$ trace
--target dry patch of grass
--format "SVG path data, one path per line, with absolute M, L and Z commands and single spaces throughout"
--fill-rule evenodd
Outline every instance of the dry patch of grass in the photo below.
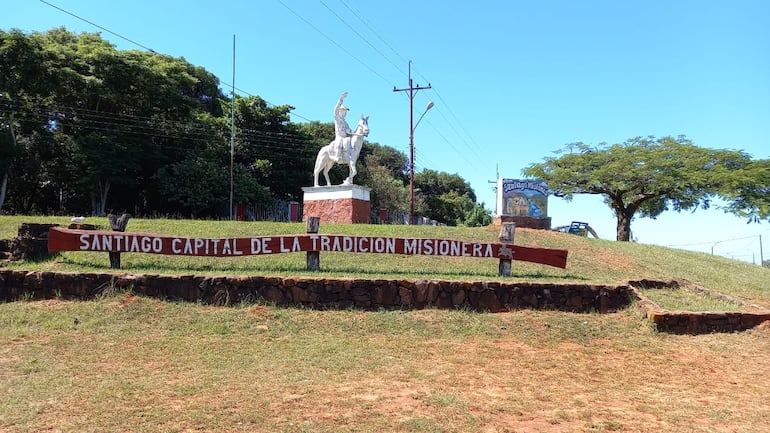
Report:
M 741 311 L 748 309 L 737 302 L 733 302 L 715 297 L 705 293 L 700 293 L 684 288 L 655 288 L 657 289 L 643 290 L 642 292 L 660 307 L 666 310 L 673 311 Z
M 0 432 L 42 431 L 297 432 L 440 432 L 683 431 L 704 432 L 763 431 L 770 413 L 766 400 L 770 386 L 770 329 L 766 325 L 744 333 L 685 336 L 657 334 L 631 310 L 603 316 L 532 311 L 493 314 L 439 310 L 366 312 L 358 311 L 317 311 L 256 305 L 228 308 L 170 303 L 124 294 L 93 302 L 14 302 L 0 306 Z

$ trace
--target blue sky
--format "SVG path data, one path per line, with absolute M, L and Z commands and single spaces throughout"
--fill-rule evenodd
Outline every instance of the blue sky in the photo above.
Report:
M 217 75 L 228 93 L 233 74 L 233 38 L 235 34 L 235 84 L 241 94 L 257 94 L 271 103 L 294 105 L 293 121 L 332 121 L 332 109 L 341 91 L 349 91 L 350 123 L 361 114 L 370 115 L 370 140 L 409 153 L 409 102 L 406 94 L 392 89 L 408 87 L 407 66 L 411 59 L 414 84 L 433 88 L 419 91 L 414 100 L 415 121 L 430 100 L 436 102 L 415 131 L 416 167 L 457 173 L 470 182 L 480 201 L 494 211 L 493 183 L 498 172 L 502 178 L 521 178 L 521 170 L 573 142 L 618 143 L 635 136 L 685 135 L 701 147 L 745 150 L 756 158 L 770 158 L 770 2 L 760 0 L 702 1 L 400 1 L 339 0 L 179 1 L 26 0 L 4 2 L 0 28 L 42 32 L 61 25 L 74 32 L 98 32 L 121 49 L 148 49 L 183 58 Z M 714 209 L 683 213 L 667 212 L 656 220 L 636 218 L 632 224 L 633 236 L 640 242 L 702 251 L 758 263 L 762 237 L 764 259 L 770 258 L 770 223 L 752 224 Z M 615 217 L 599 196 L 577 196 L 571 203 L 551 196 L 548 209 L 555 227 L 574 220 L 588 222 L 602 238 L 614 239 Z M 48 2 L 102 27 L 108 32 L 50 6 Z

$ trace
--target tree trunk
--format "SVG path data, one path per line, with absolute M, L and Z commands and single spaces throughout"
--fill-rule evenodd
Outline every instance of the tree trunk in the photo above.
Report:
M 0 210 L 2 209 L 5 200 L 7 187 L 8 179 L 8 173 L 6 172 L 3 177 L 2 183 L 0 183 Z
M 3 207 L 6 196 L 7 187 L 9 176 L 10 166 L 7 166 L 5 174 L 4 172 L 2 183 L 0 183 L 0 210 Z M 9 119 L 9 124 L 12 142 L 14 152 L 17 146 L 17 141 L 13 124 L 14 120 L 14 113 L 11 111 Z
M 111 183 L 111 182 L 108 178 L 105 182 L 102 188 L 100 184 L 100 193 L 96 196 L 92 196 L 92 212 L 94 216 L 104 216 L 106 212 L 106 202 Z
M 109 178 L 105 180 L 105 182 L 104 187 L 102 191 L 101 200 L 101 216 L 105 215 L 106 209 L 106 202 L 111 183 L 110 179 Z
M 628 242 L 631 238 L 631 221 L 633 214 L 629 214 L 620 211 L 616 211 L 617 223 L 617 241 L 624 241 Z

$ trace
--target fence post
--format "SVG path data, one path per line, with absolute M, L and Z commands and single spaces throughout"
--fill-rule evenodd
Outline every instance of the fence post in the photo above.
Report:
M 125 213 L 118 217 L 113 214 L 109 214 L 108 218 L 112 231 L 124 232 L 127 226 L 130 216 L 129 214 Z M 120 252 L 109 252 L 110 268 L 115 269 L 120 269 L 121 265 Z
M 513 244 L 514 240 L 515 223 L 503 223 L 501 226 L 499 237 L 500 242 L 504 244 Z M 511 277 L 511 266 L 512 258 L 504 258 L 500 257 L 499 260 L 499 270 L 498 275 L 502 276 Z
M 306 251 L 306 267 L 308 271 L 320 271 L 320 255 L 319 251 Z M 317 234 L 319 230 L 320 222 L 320 217 L 316 216 L 307 216 L 306 228 L 307 226 L 306 232 L 309 234 Z

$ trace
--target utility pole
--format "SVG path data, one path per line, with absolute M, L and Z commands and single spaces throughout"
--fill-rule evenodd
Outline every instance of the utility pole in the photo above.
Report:
M 501 210 L 497 208 L 497 204 L 498 200 L 497 201 L 498 182 L 500 178 L 499 171 L 499 164 L 500 163 L 496 164 L 496 179 L 493 181 L 489 181 L 487 182 L 495 185 L 491 188 L 495 192 L 496 216 L 498 216 L 502 214 Z
M 427 86 L 414 85 L 411 76 L 411 60 L 408 61 L 408 75 L 409 87 L 407 88 L 398 89 L 394 86 L 393 92 L 399 92 L 403 91 L 408 93 L 410 108 L 410 134 L 409 136 L 410 152 L 410 225 L 414 224 L 414 141 L 414 130 L 415 128 L 413 122 L 413 99 L 417 91 L 431 88 L 430 82 Z M 428 109 L 432 106 L 430 103 Z
M 233 38 L 233 57 L 232 61 L 233 65 L 232 89 L 231 120 L 230 156 L 230 184 L 229 207 L 229 216 L 231 221 L 234 220 L 233 200 L 234 188 L 234 150 L 235 128 L 235 97 L 236 99 L 235 90 L 235 49 L 236 37 L 234 33 Z

